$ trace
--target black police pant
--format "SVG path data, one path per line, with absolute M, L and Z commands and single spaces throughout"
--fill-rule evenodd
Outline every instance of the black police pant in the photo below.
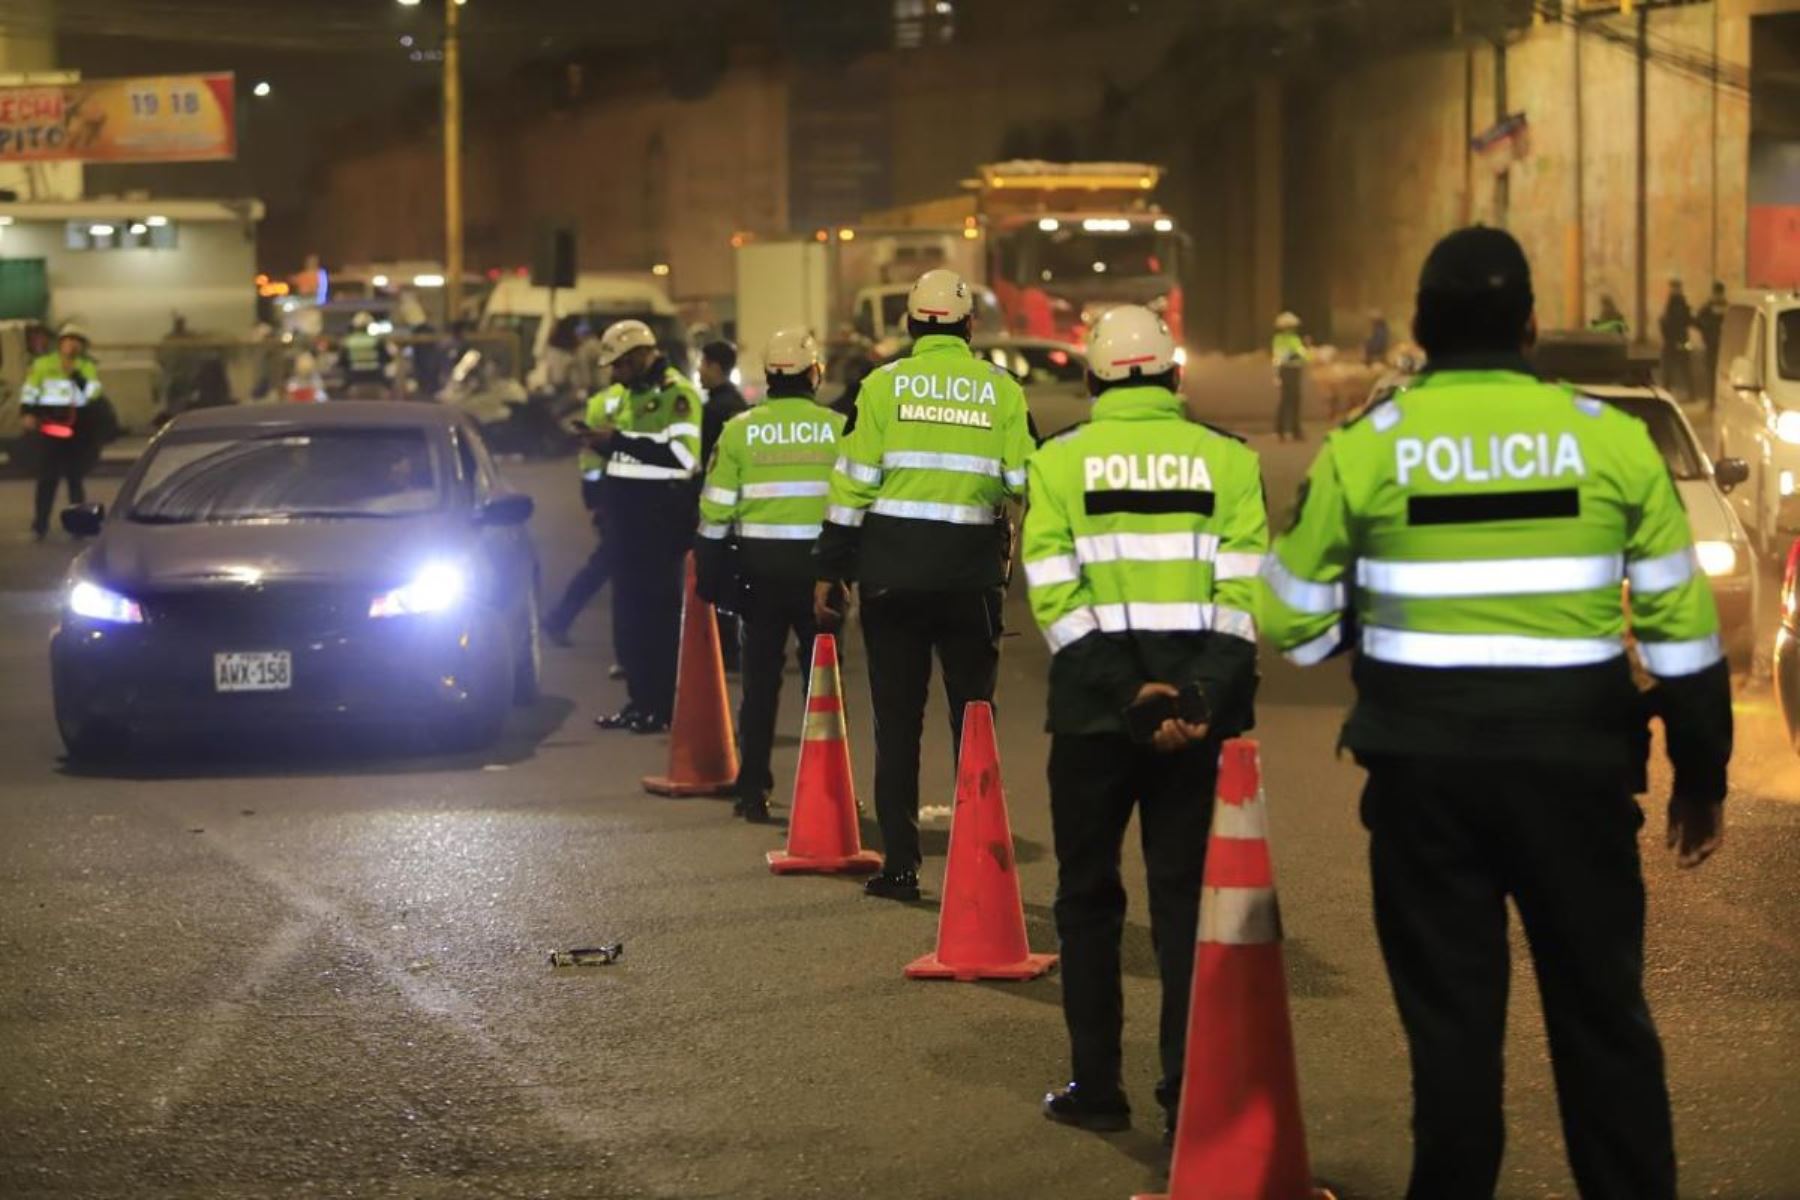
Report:
M 1617 773 L 1535 763 L 1370 757 L 1361 813 L 1369 834 L 1377 931 L 1411 1052 L 1414 1092 L 1414 1165 L 1408 1200 L 1488 1200 L 1494 1195 L 1503 1149 L 1503 1046 L 1509 983 L 1508 895 L 1518 909 L 1536 969 L 1569 1161 L 1584 1200 L 1673 1200 L 1676 1193 L 1671 1123 L 1661 1047 L 1642 989 L 1645 900 L 1637 842 L 1643 814 Z
M 992 701 L 997 679 L 1003 591 L 995 589 L 929 592 L 891 590 L 862 596 L 861 608 L 876 747 L 875 803 L 882 834 L 885 869 L 893 874 L 917 869 L 921 861 L 918 827 L 920 742 L 934 651 L 941 667 L 954 748 L 959 752 L 964 706 L 973 701 Z
M 1048 775 L 1059 880 L 1054 908 L 1060 943 L 1064 1011 L 1071 1042 L 1072 1078 L 1083 1090 L 1102 1095 L 1121 1088 L 1123 1012 L 1120 951 L 1128 901 L 1121 877 L 1121 854 L 1133 808 L 1138 810 L 1149 897 L 1150 934 L 1162 987 L 1159 1033 L 1161 1078 L 1156 1097 L 1167 1108 L 1178 1101 L 1184 1058 L 1201 888 L 1217 777 L 1218 743 L 1210 742 L 1166 755 L 1134 744 L 1124 735 L 1057 735 L 1052 738 Z
M 1275 431 L 1279 437 L 1291 437 L 1298 439 L 1302 437 L 1301 416 L 1304 386 L 1305 368 L 1297 364 L 1284 364 L 1278 368 L 1279 391 Z
M 736 794 L 746 800 L 765 798 L 775 785 L 770 764 L 790 633 L 794 639 L 802 679 L 807 678 L 817 629 L 812 610 L 812 580 L 780 581 L 758 579 L 751 582 L 750 599 L 740 616 L 741 642 L 740 664 L 742 695 L 738 718 L 741 757 Z
M 570 580 L 557 604 L 544 618 L 545 626 L 560 634 L 566 634 L 580 613 L 605 586 L 613 573 L 613 553 L 606 521 L 601 504 L 599 482 L 584 480 L 582 486 L 583 502 L 590 512 L 597 539 L 594 550 Z M 615 652 L 620 640 L 615 635 Z
M 75 438 L 59 439 L 41 435 L 35 438 L 38 457 L 32 531 L 40 536 L 47 533 L 59 483 L 66 481 L 69 503 L 73 505 L 85 504 L 85 476 L 90 466 L 93 452 L 85 441 Z
M 672 715 L 682 616 L 684 562 L 695 520 L 690 488 L 671 484 L 661 503 L 638 503 L 616 514 L 617 543 L 613 599 L 616 643 L 625 672 L 630 704 L 641 712 L 666 719 Z

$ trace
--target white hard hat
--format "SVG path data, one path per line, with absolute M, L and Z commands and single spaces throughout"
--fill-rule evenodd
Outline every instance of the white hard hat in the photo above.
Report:
M 764 367 L 767 375 L 804 375 L 819 363 L 818 341 L 809 330 L 802 328 L 787 328 L 776 331 L 769 339 L 764 354 Z
M 1290 311 L 1285 311 L 1278 315 L 1275 321 L 1275 328 L 1283 330 L 1299 329 L 1302 323 L 1300 317 Z
M 908 316 L 917 321 L 947 325 L 957 324 L 970 317 L 973 311 L 973 296 L 966 282 L 955 271 L 939 268 L 927 272 L 916 281 L 908 296 L 907 308 Z
M 630 351 L 641 348 L 655 348 L 657 343 L 653 331 L 641 320 L 630 319 L 615 323 L 607 328 L 601 339 L 597 357 L 599 365 L 610 366 Z
M 1122 305 L 1103 313 L 1090 332 L 1087 351 L 1089 370 L 1099 379 L 1109 382 L 1161 375 L 1172 369 L 1177 363 L 1176 346 L 1167 324 L 1156 314 L 1147 308 L 1135 305 Z
M 78 339 L 85 343 L 89 341 L 89 336 L 83 327 L 73 322 L 67 322 L 62 325 L 57 334 L 57 339 L 72 338 Z
M 373 318 L 368 311 L 357 311 L 353 316 L 351 323 L 353 329 L 359 331 L 366 330 L 372 323 Z

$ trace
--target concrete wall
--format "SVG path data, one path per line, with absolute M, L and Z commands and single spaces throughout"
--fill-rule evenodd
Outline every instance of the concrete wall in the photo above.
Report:
M 671 264 L 670 289 L 678 296 L 724 295 L 733 289 L 729 240 L 735 230 L 779 230 L 786 226 L 786 90 L 780 75 L 758 66 L 734 67 L 708 96 L 691 102 L 673 99 L 647 81 L 610 88 L 607 101 L 569 113 L 553 114 L 522 127 L 471 126 L 466 147 L 465 199 L 467 260 L 473 268 L 529 264 L 538 221 L 571 220 L 578 226 L 581 269 L 643 271 L 659 261 Z M 443 258 L 441 151 L 434 138 L 422 138 L 332 163 L 327 169 L 312 238 L 326 262 Z
M 1314 326 L 1328 326 L 1339 342 L 1359 338 L 1371 307 L 1407 323 L 1419 264 L 1436 237 L 1469 220 L 1503 224 L 1517 235 L 1533 261 L 1541 324 L 1547 328 L 1573 326 L 1592 316 L 1603 293 L 1610 293 L 1637 328 L 1637 92 L 1635 51 L 1604 38 L 1595 24 L 1578 35 L 1572 27 L 1549 25 L 1528 31 L 1506 49 L 1506 102 L 1497 106 L 1495 52 L 1490 44 L 1439 49 L 1381 61 L 1332 81 L 1305 128 L 1287 123 L 1288 137 L 1305 139 L 1318 177 L 1294 183 L 1312 194 L 1300 217 L 1329 231 L 1314 264 L 1329 279 L 1326 315 L 1310 314 Z M 1649 324 L 1653 329 L 1670 277 L 1681 277 L 1693 295 L 1718 278 L 1732 285 L 1742 281 L 1749 105 L 1742 88 L 1713 88 L 1708 81 L 1654 60 L 1648 68 L 1648 212 L 1645 264 Z M 1727 72 L 1741 78 L 1748 62 L 1749 19 L 1708 4 L 1651 12 L 1650 38 L 1657 53 L 1710 58 L 1714 35 Z M 1528 114 L 1529 149 L 1507 168 L 1504 211 L 1495 171 L 1479 155 L 1467 163 L 1467 133 L 1490 125 L 1499 107 Z M 1631 21 L 1609 20 L 1606 26 L 1630 33 Z

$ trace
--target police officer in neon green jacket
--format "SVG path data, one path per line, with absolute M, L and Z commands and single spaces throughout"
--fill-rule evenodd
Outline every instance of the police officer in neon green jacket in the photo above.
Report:
M 617 536 L 614 597 L 615 636 L 623 657 L 629 700 L 623 711 L 596 719 L 602 728 L 657 734 L 668 729 L 673 710 L 683 594 L 683 564 L 695 528 L 697 503 L 691 482 L 697 473 L 702 402 L 693 385 L 668 363 L 647 324 L 629 319 L 612 325 L 603 336 L 598 358 L 625 390 L 614 420 L 590 436 L 590 443 L 607 456 L 602 502 Z
M 774 333 L 763 356 L 768 389 L 764 402 L 723 425 L 701 496 L 699 537 L 695 545 L 699 595 L 742 617 L 742 695 L 738 727 L 741 749 L 736 811 L 754 824 L 769 821 L 768 796 L 774 784 L 770 763 L 785 657 L 791 632 L 803 678 L 809 666 L 817 624 L 814 612 L 812 548 L 820 532 L 844 417 L 813 400 L 821 374 L 816 338 L 805 329 L 785 329 Z
M 833 476 L 826 519 L 817 547 L 816 607 L 823 622 L 833 620 L 832 598 L 846 581 L 855 581 L 860 595 L 876 733 L 876 806 L 883 834 L 884 870 L 865 884 L 867 894 L 892 899 L 917 899 L 919 747 L 933 652 L 942 666 L 954 744 L 959 744 L 964 705 L 993 698 L 997 675 L 1003 592 L 1011 527 L 1002 505 L 1025 488 L 1025 463 L 1033 446 L 1025 397 L 1014 377 L 969 350 L 974 304 L 968 285 L 952 271 L 938 269 L 923 274 L 908 294 L 908 327 L 915 340 L 911 354 L 869 374 L 859 390 L 854 429 L 844 440 Z
M 1413 1058 L 1415 1149 L 1410 1198 L 1493 1195 L 1503 1146 L 1502 1059 L 1508 980 L 1507 896 L 1516 904 L 1536 963 L 1571 1166 L 1582 1196 L 1674 1200 L 1674 1156 L 1661 1050 L 1642 989 L 1645 900 L 1636 840 L 1643 817 L 1631 794 L 1643 770 L 1645 706 L 1628 665 L 1627 628 L 1655 685 L 1648 701 L 1662 717 L 1674 777 L 1667 836 L 1682 866 L 1698 865 L 1719 845 L 1733 720 L 1715 610 L 1669 471 L 1642 423 L 1602 402 L 1534 378 L 1522 354 L 1535 335 L 1529 268 L 1518 244 L 1503 231 L 1475 228 L 1449 235 L 1428 256 L 1419 282 L 1414 335 L 1429 357 L 1423 377 L 1331 435 L 1307 478 L 1294 523 L 1267 558 L 1264 633 L 1303 665 L 1350 648 L 1358 696 L 1342 739 L 1369 773 L 1361 810 L 1371 837 L 1375 922 Z
M 543 632 L 555 643 L 568 646 L 570 628 L 583 609 L 600 592 L 612 575 L 612 541 L 617 535 L 609 535 L 603 501 L 606 458 L 594 445 L 584 440 L 580 447 L 577 460 L 583 506 L 588 510 L 597 538 L 594 550 L 569 582 L 557 604 L 543 618 Z M 579 430 L 584 436 L 615 426 L 627 391 L 622 385 L 613 384 L 590 396 Z M 615 656 L 619 640 L 615 629 Z
M 1047 1117 L 1088 1129 L 1121 1129 L 1130 1123 L 1122 1084 L 1120 945 L 1126 902 L 1120 871 L 1121 848 L 1134 807 L 1139 815 L 1149 885 L 1151 926 L 1162 984 L 1160 1100 L 1173 1127 L 1182 1074 L 1200 892 L 1221 740 L 1253 725 L 1258 577 L 1268 539 L 1260 461 L 1240 440 L 1189 420 L 1180 394 L 1176 348 L 1165 322 L 1145 308 L 1113 308 L 1096 323 L 1088 348 L 1090 388 L 1096 396 L 1092 420 L 1048 441 L 1031 460 L 1022 552 L 1031 608 L 1051 647 L 1048 729 L 1052 736 L 1048 775 L 1059 873 L 1055 913 L 1062 949 L 1063 999 L 1072 1046 L 1072 1083 L 1044 1098 Z M 1127 710 L 1149 712 L 1178 700 L 1183 688 L 1204 701 L 1178 716 L 1171 710 L 1133 735 Z

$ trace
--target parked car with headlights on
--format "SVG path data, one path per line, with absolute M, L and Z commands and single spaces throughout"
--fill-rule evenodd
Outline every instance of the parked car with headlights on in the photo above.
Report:
M 184 413 L 162 430 L 127 476 L 111 513 L 89 504 L 64 511 L 65 528 L 97 539 L 73 563 L 50 654 L 57 727 L 72 758 L 120 753 L 135 738 L 168 731 L 221 734 L 336 723 L 387 728 L 420 727 L 455 748 L 483 745 L 498 737 L 512 703 L 535 700 L 540 662 L 536 554 L 527 529 L 533 501 L 504 489 L 474 423 L 453 408 L 419 403 L 343 402 L 326 405 L 237 407 Z

